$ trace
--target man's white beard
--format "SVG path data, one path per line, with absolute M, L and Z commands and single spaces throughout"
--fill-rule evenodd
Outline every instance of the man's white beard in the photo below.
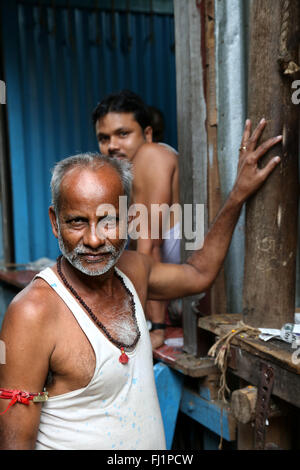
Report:
M 73 250 L 68 252 L 64 244 L 61 234 L 59 224 L 58 226 L 58 241 L 60 250 L 64 257 L 68 260 L 70 264 L 81 272 L 87 275 L 92 276 L 97 276 L 102 275 L 109 271 L 117 262 L 121 256 L 125 248 L 127 240 L 125 238 L 122 242 L 120 249 L 118 251 L 107 239 L 105 246 L 95 252 L 95 253 L 99 254 L 106 253 L 112 253 L 107 263 L 103 268 L 95 270 L 91 270 L 83 266 L 80 258 L 79 254 L 89 253 L 93 253 L 93 249 L 86 249 L 82 243 L 78 244 Z

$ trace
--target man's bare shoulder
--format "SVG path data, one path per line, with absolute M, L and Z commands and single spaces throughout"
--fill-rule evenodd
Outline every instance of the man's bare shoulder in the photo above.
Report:
M 137 252 L 136 251 L 126 250 L 121 257 L 118 263 L 118 268 L 130 279 L 134 286 L 139 296 L 141 302 L 144 308 L 147 298 L 148 286 L 150 274 L 151 273 L 152 261 L 151 257 Z
M 41 279 L 35 279 L 16 296 L 9 306 L 2 325 L 0 336 L 5 345 L 7 363 L 0 370 L 2 387 L 33 391 L 41 391 L 45 383 L 51 358 L 57 343 L 57 333 L 61 329 L 50 312 L 53 303 L 51 298 L 50 289 L 43 285 Z M 32 413 L 32 408 L 26 417 L 28 425 L 24 425 L 27 434 L 34 439 L 31 433 L 38 423 L 39 413 Z M 17 408 L 15 418 L 17 422 L 11 421 L 12 428 L 17 428 L 19 420 L 24 418 L 21 409 Z
M 156 143 L 145 143 L 139 149 L 133 160 L 134 175 L 133 192 L 135 202 L 139 202 L 146 203 L 145 196 L 148 200 L 150 195 L 153 195 L 153 189 L 154 187 L 156 192 L 168 192 L 167 196 L 155 195 L 153 199 L 158 199 L 159 202 L 171 202 L 169 193 L 171 189 L 174 175 L 178 174 L 178 159 L 175 153 Z
M 148 256 L 133 250 L 125 250 L 122 255 L 118 262 L 117 267 L 132 280 L 139 279 L 144 279 L 146 280 L 149 276 L 152 264 L 152 259 Z
M 140 147 L 135 156 L 133 162 L 136 167 L 145 167 L 145 165 L 151 158 L 151 167 L 158 165 L 160 169 L 171 168 L 175 168 L 178 164 L 178 157 L 176 153 L 171 150 L 171 148 L 165 146 L 158 143 L 145 143 Z
M 45 323 L 49 324 L 49 318 L 53 318 L 53 315 L 49 315 L 50 312 L 54 312 L 58 309 L 53 308 L 57 302 L 57 297 L 54 292 L 47 283 L 40 278 L 35 278 L 30 284 L 17 294 L 9 305 L 4 318 L 4 324 L 7 322 L 22 322 L 28 325 L 38 324 L 39 325 Z

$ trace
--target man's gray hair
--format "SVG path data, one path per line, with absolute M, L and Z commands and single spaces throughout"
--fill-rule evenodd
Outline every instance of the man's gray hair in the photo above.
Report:
M 59 212 L 60 200 L 60 188 L 62 180 L 68 171 L 74 168 L 90 168 L 95 170 L 102 167 L 107 164 L 116 170 L 120 177 L 123 186 L 124 192 L 127 197 L 127 204 L 129 207 L 130 201 L 133 176 L 131 168 L 132 168 L 131 163 L 127 160 L 120 159 L 116 157 L 110 157 L 96 153 L 82 153 L 64 159 L 56 163 L 52 171 L 51 184 L 50 182 L 52 197 L 52 204 L 57 216 Z

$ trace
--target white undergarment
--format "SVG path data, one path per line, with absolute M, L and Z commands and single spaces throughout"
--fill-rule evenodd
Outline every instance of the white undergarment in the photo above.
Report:
M 96 364 L 93 378 L 87 386 L 61 395 L 50 397 L 47 402 L 43 403 L 36 446 L 36 450 L 83 450 L 87 449 L 106 450 L 147 450 L 165 449 L 165 439 L 162 419 L 156 391 L 153 368 L 152 348 L 142 306 L 132 282 L 121 271 L 117 270 L 134 296 L 137 320 L 141 336 L 134 350 L 127 353 L 129 361 L 125 366 L 119 362 L 120 350 L 106 338 L 51 269 L 47 268 L 37 275 L 42 278 L 55 290 L 69 308 L 93 347 L 96 359 Z
M 163 238 L 163 242 L 161 248 L 161 252 L 162 262 L 167 263 L 181 264 L 181 250 L 180 246 L 181 242 L 181 229 L 180 222 L 176 223 L 169 231 L 164 233 Z

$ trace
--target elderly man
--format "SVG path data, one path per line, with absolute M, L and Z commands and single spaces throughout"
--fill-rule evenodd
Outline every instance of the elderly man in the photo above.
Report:
M 179 179 L 178 156 L 176 151 L 166 144 L 153 142 L 153 130 L 151 126 L 151 113 L 139 96 L 129 90 L 124 90 L 118 93 L 109 95 L 100 102 L 93 113 L 93 120 L 99 145 L 100 152 L 105 155 L 128 159 L 133 164 L 134 176 L 132 196 L 134 203 L 145 205 L 150 215 L 152 204 L 165 204 L 169 206 L 179 203 Z M 149 235 L 138 238 L 136 251 L 151 256 L 155 262 L 180 263 L 180 222 L 172 212 L 168 229 L 163 229 L 163 218 L 161 214 L 157 227 L 153 227 L 153 222 L 149 216 L 148 224 Z M 153 323 L 150 336 L 154 350 L 163 344 L 166 312 L 166 302 L 149 301 L 146 306 L 146 316 Z M 152 237 L 150 233 L 157 233 L 156 238 Z
M 267 150 L 280 141 L 281 137 L 270 139 L 255 150 L 257 141 L 266 123 L 262 121 L 250 138 L 250 121 L 246 123 L 236 181 L 228 199 L 207 235 L 202 249 L 193 253 L 185 265 L 155 263 L 151 257 L 124 249 L 124 218 L 120 210 L 120 196 L 130 195 L 130 174 L 127 161 L 88 154 L 71 157 L 58 163 L 55 167 L 51 183 L 53 203 L 49 210 L 53 233 L 57 237 L 62 254 L 56 265 L 41 272 L 11 303 L 5 317 L 0 339 L 6 344 L 6 364 L 0 366 L 1 397 L 0 402 L 0 447 L 6 449 L 165 449 L 165 440 L 153 374 L 151 344 L 143 311 L 147 298 L 158 300 L 196 294 L 208 288 L 213 282 L 223 262 L 244 201 L 259 187 L 279 162 L 279 157 L 272 158 L 264 169 L 258 169 L 258 160 Z M 102 207 L 115 207 L 115 214 L 106 215 Z M 43 388 L 46 387 L 49 399 L 40 403 L 47 398 Z

